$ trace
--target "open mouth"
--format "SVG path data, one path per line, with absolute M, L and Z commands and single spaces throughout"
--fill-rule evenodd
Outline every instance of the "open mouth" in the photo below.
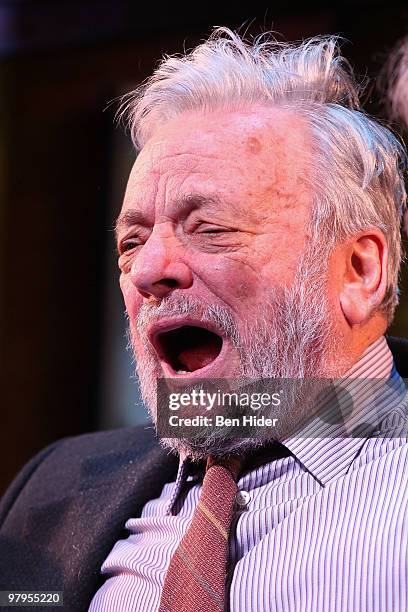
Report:
M 216 360 L 220 353 L 223 345 L 223 340 L 218 334 L 205 328 L 191 325 L 183 325 L 179 327 L 159 333 L 154 337 L 154 346 L 161 359 L 166 362 L 175 373 L 180 374 L 185 374 L 197 371 L 207 366 Z

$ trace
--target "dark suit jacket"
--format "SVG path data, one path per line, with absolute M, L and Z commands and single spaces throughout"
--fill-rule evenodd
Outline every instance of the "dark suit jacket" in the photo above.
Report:
M 148 500 L 158 497 L 165 483 L 174 481 L 179 460 L 160 447 L 151 426 L 128 428 L 83 435 L 58 441 L 41 451 L 23 468 L 9 488 L 0 504 L 0 590 L 64 590 L 64 610 L 86 612 L 94 594 L 103 582 L 99 572 L 102 564 L 116 541 L 127 536 L 123 526 L 128 518 L 139 516 L 144 505 Z M 408 377 L 408 341 L 388 338 L 398 370 L 403 377 Z

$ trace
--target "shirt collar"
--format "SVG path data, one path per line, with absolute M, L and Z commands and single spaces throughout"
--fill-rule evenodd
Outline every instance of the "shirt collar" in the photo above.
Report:
M 361 408 L 360 414 L 335 428 L 328 437 L 310 435 L 312 431 L 310 423 L 295 436 L 286 438 L 282 442 L 310 474 L 324 486 L 332 480 L 345 474 L 366 442 L 368 436 L 380 433 L 382 424 L 392 408 L 397 408 L 404 398 L 408 398 L 405 385 L 394 367 L 392 354 L 383 335 L 365 350 L 360 358 L 341 380 L 341 389 L 350 393 L 354 403 Z M 167 508 L 169 515 L 173 505 L 177 498 L 185 481 L 194 478 L 194 472 L 202 473 L 203 464 L 193 462 L 183 451 L 180 455 L 179 465 L 175 483 Z M 386 389 L 391 392 L 391 402 L 389 395 L 383 396 L 387 401 L 378 401 L 378 388 L 376 381 L 390 380 L 392 384 Z M 365 437 L 356 434 L 362 419 L 369 417 L 369 421 L 363 421 L 367 426 Z M 375 382 L 367 395 L 367 385 L 361 388 L 360 381 L 369 379 Z M 361 403 L 360 398 L 366 399 Z M 374 422 L 378 427 L 373 428 Z M 375 411 L 369 410 L 374 407 Z
M 333 412 L 328 412 L 327 426 L 317 417 L 294 436 L 286 438 L 283 442 L 305 469 L 310 473 L 324 486 L 334 479 L 345 475 L 370 436 L 379 435 L 387 428 L 386 422 L 389 415 L 402 407 L 408 397 L 405 385 L 395 368 L 392 355 L 384 335 L 367 348 L 355 365 L 334 385 L 339 402 L 336 409 L 347 413 L 348 407 L 352 407 L 345 420 L 329 421 Z

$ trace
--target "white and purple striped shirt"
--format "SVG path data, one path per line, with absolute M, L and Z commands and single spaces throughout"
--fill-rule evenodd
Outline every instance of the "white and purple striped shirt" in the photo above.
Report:
M 334 432 L 330 437 L 301 436 L 283 441 L 291 454 L 243 472 L 238 482 L 239 493 L 230 538 L 229 610 L 236 612 L 408 612 L 408 442 L 407 431 L 408 397 L 404 384 L 395 370 L 385 338 L 380 338 L 364 354 L 349 374 L 354 379 L 373 378 L 393 380 L 392 393 L 382 403 L 375 394 L 365 396 L 364 423 L 374 406 L 379 430 L 353 437 Z M 149 501 L 144 507 L 140 518 L 131 518 L 125 523 L 130 537 L 116 542 L 100 570 L 108 578 L 92 599 L 89 612 L 152 612 L 158 609 L 162 586 L 171 557 L 189 525 L 200 495 L 202 474 L 192 472 L 189 459 L 180 460 L 176 481 L 165 485 L 159 498 Z

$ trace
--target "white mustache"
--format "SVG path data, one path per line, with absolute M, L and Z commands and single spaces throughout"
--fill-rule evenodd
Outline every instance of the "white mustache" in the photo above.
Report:
M 149 326 L 164 316 L 190 316 L 213 325 L 221 332 L 232 338 L 237 337 L 238 333 L 238 328 L 230 311 L 226 307 L 213 304 L 207 306 L 203 306 L 202 301 L 190 296 L 180 297 L 169 296 L 168 298 L 164 298 L 158 305 L 144 304 L 141 307 L 136 319 L 136 326 L 139 333 L 144 335 Z

